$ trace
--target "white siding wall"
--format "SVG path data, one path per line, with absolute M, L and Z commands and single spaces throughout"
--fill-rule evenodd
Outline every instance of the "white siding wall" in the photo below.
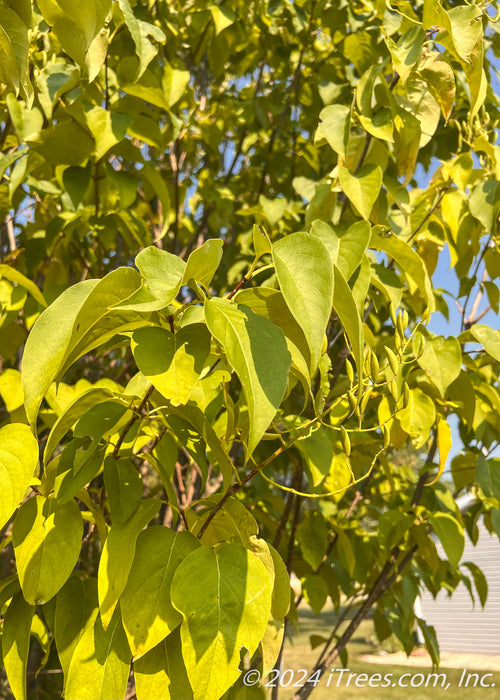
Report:
M 440 592 L 435 601 L 427 590 L 422 593 L 422 616 L 425 621 L 435 627 L 441 650 L 445 651 L 471 653 L 500 654 L 500 543 L 497 535 L 491 536 L 481 521 L 479 525 L 479 540 L 475 548 L 467 537 L 462 562 L 473 562 L 483 571 L 488 583 L 488 597 L 484 612 L 478 600 L 474 608 L 469 594 L 465 586 L 461 583 L 450 599 L 445 591 Z M 443 556 L 442 549 L 437 542 L 439 554 Z

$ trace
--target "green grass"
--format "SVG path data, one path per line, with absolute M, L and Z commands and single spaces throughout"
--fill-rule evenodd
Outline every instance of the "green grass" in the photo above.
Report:
M 347 670 L 339 682 L 339 672 L 325 673 L 323 678 L 311 695 L 311 700 L 438 700 L 446 698 L 450 700 L 498 700 L 500 696 L 500 672 L 492 672 L 493 676 L 486 677 L 485 682 L 496 685 L 488 688 L 474 687 L 472 678 L 469 687 L 457 687 L 464 669 L 448 669 L 441 667 L 438 672 L 446 675 L 445 686 L 449 683 L 449 687 L 441 687 L 441 679 L 435 688 L 431 678 L 428 688 L 417 674 L 424 674 L 425 680 L 432 671 L 430 667 L 410 667 L 385 664 L 370 664 L 363 662 L 361 657 L 368 653 L 376 653 L 377 650 L 373 643 L 373 626 L 371 621 L 364 621 L 359 628 L 348 646 L 348 667 L 351 673 L 367 674 L 375 685 L 377 681 L 375 674 L 380 674 L 382 678 L 377 683 L 381 686 L 385 675 L 390 674 L 390 687 L 370 687 L 367 679 L 362 687 L 356 687 L 354 678 L 347 687 Z M 321 649 L 311 650 L 309 638 L 312 633 L 327 637 L 335 621 L 335 614 L 331 606 L 318 617 L 306 606 L 301 606 L 299 613 L 300 624 L 299 633 L 294 633 L 286 644 L 283 665 L 283 669 L 293 669 L 295 682 L 300 677 L 296 674 L 301 669 L 310 669 L 316 660 Z M 398 679 L 410 672 L 413 678 L 421 687 L 415 688 L 398 686 Z M 297 689 L 290 687 L 280 689 L 279 699 L 284 700 L 290 698 Z M 480 678 L 490 671 L 476 671 Z M 406 676 L 401 680 L 405 683 L 410 683 L 410 678 Z M 474 668 L 467 668 L 468 673 L 474 673 Z M 339 660 L 335 668 L 342 668 Z M 284 680 L 291 678 L 290 673 Z M 326 686 L 330 678 L 330 687 Z

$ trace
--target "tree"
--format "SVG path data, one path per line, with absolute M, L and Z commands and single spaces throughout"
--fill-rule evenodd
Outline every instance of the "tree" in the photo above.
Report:
M 482 321 L 489 309 L 498 315 L 500 278 L 498 102 L 490 81 L 500 46 L 492 4 L 300 0 L 295 3 L 251 1 L 87 0 L 4 0 L 0 6 L 1 135 L 0 394 L 0 483 L 2 656 L 13 697 L 119 698 L 135 685 L 137 698 L 211 699 L 262 696 L 262 688 L 244 689 L 241 667 L 267 674 L 281 654 L 285 618 L 295 619 L 297 601 L 290 594 L 289 573 L 299 576 L 303 596 L 318 614 L 328 598 L 356 611 L 351 620 L 333 631 L 310 678 L 294 697 L 306 698 L 372 608 L 379 639 L 396 633 L 408 653 L 418 623 L 435 662 L 439 653 L 434 631 L 412 611 L 420 587 L 452 590 L 463 580 L 484 605 L 487 586 L 480 570 L 459 566 L 466 530 L 474 541 L 478 516 L 500 537 L 499 389 L 500 336 Z M 450 450 L 452 416 L 463 444 L 454 446 L 451 489 L 441 478 Z M 455 314 L 459 307 L 460 331 L 436 331 L 435 319 Z M 473 509 L 462 516 L 453 497 L 468 490 L 478 497 Z M 434 271 L 448 253 L 452 270 L 439 280 Z M 433 537 L 441 540 L 447 559 L 438 557 Z

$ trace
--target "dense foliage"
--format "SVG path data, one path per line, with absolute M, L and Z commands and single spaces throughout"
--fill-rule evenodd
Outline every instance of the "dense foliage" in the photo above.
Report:
M 268 673 L 280 657 L 285 624 L 296 622 L 296 607 L 302 596 L 318 614 L 330 595 L 336 609 L 356 611 L 324 640 L 314 674 L 295 697 L 307 698 L 325 669 L 345 658 L 347 641 L 372 609 L 379 639 L 395 634 L 409 653 L 417 624 L 436 663 L 439 652 L 434 630 L 413 613 L 419 588 L 454 590 L 462 580 L 483 605 L 488 587 L 478 567 L 461 563 L 465 530 L 475 542 L 479 517 L 500 536 L 500 462 L 493 456 L 500 439 L 500 334 L 483 321 L 488 309 L 498 315 L 500 264 L 500 146 L 496 145 L 499 115 L 491 62 L 500 51 L 494 3 L 363 0 L 236 0 L 217 3 L 206 0 L 1 0 L 0 5 L 0 176 L 0 398 L 1 647 L 6 676 L 14 698 L 114 699 L 128 697 L 209 700 L 265 697 L 263 689 L 242 687 L 241 668 Z M 435 318 L 447 318 L 459 314 L 461 331 L 449 336 L 430 332 Z M 478 497 L 472 509 L 461 515 L 455 496 L 470 492 Z M 445 478 L 454 420 L 461 439 Z M 292 572 L 300 579 L 302 594 L 295 600 L 289 582 Z M 445 257 L 452 268 L 441 280 L 434 273 Z

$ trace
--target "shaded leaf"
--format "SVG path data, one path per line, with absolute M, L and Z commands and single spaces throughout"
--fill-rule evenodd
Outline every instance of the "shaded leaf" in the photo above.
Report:
M 144 656 L 134 662 L 134 677 L 138 700 L 151 700 L 151 698 L 162 698 L 162 700 L 193 700 L 193 692 L 190 686 L 182 654 L 180 634 L 179 627 L 164 640 Z
M 134 658 L 141 657 L 155 647 L 181 623 L 182 616 L 173 606 L 170 599 L 170 587 L 175 572 L 179 564 L 186 556 L 200 545 L 199 540 L 189 532 L 175 532 L 168 528 L 159 526 L 153 526 L 140 533 L 137 539 L 135 555 L 127 584 L 120 601 L 123 623 Z

